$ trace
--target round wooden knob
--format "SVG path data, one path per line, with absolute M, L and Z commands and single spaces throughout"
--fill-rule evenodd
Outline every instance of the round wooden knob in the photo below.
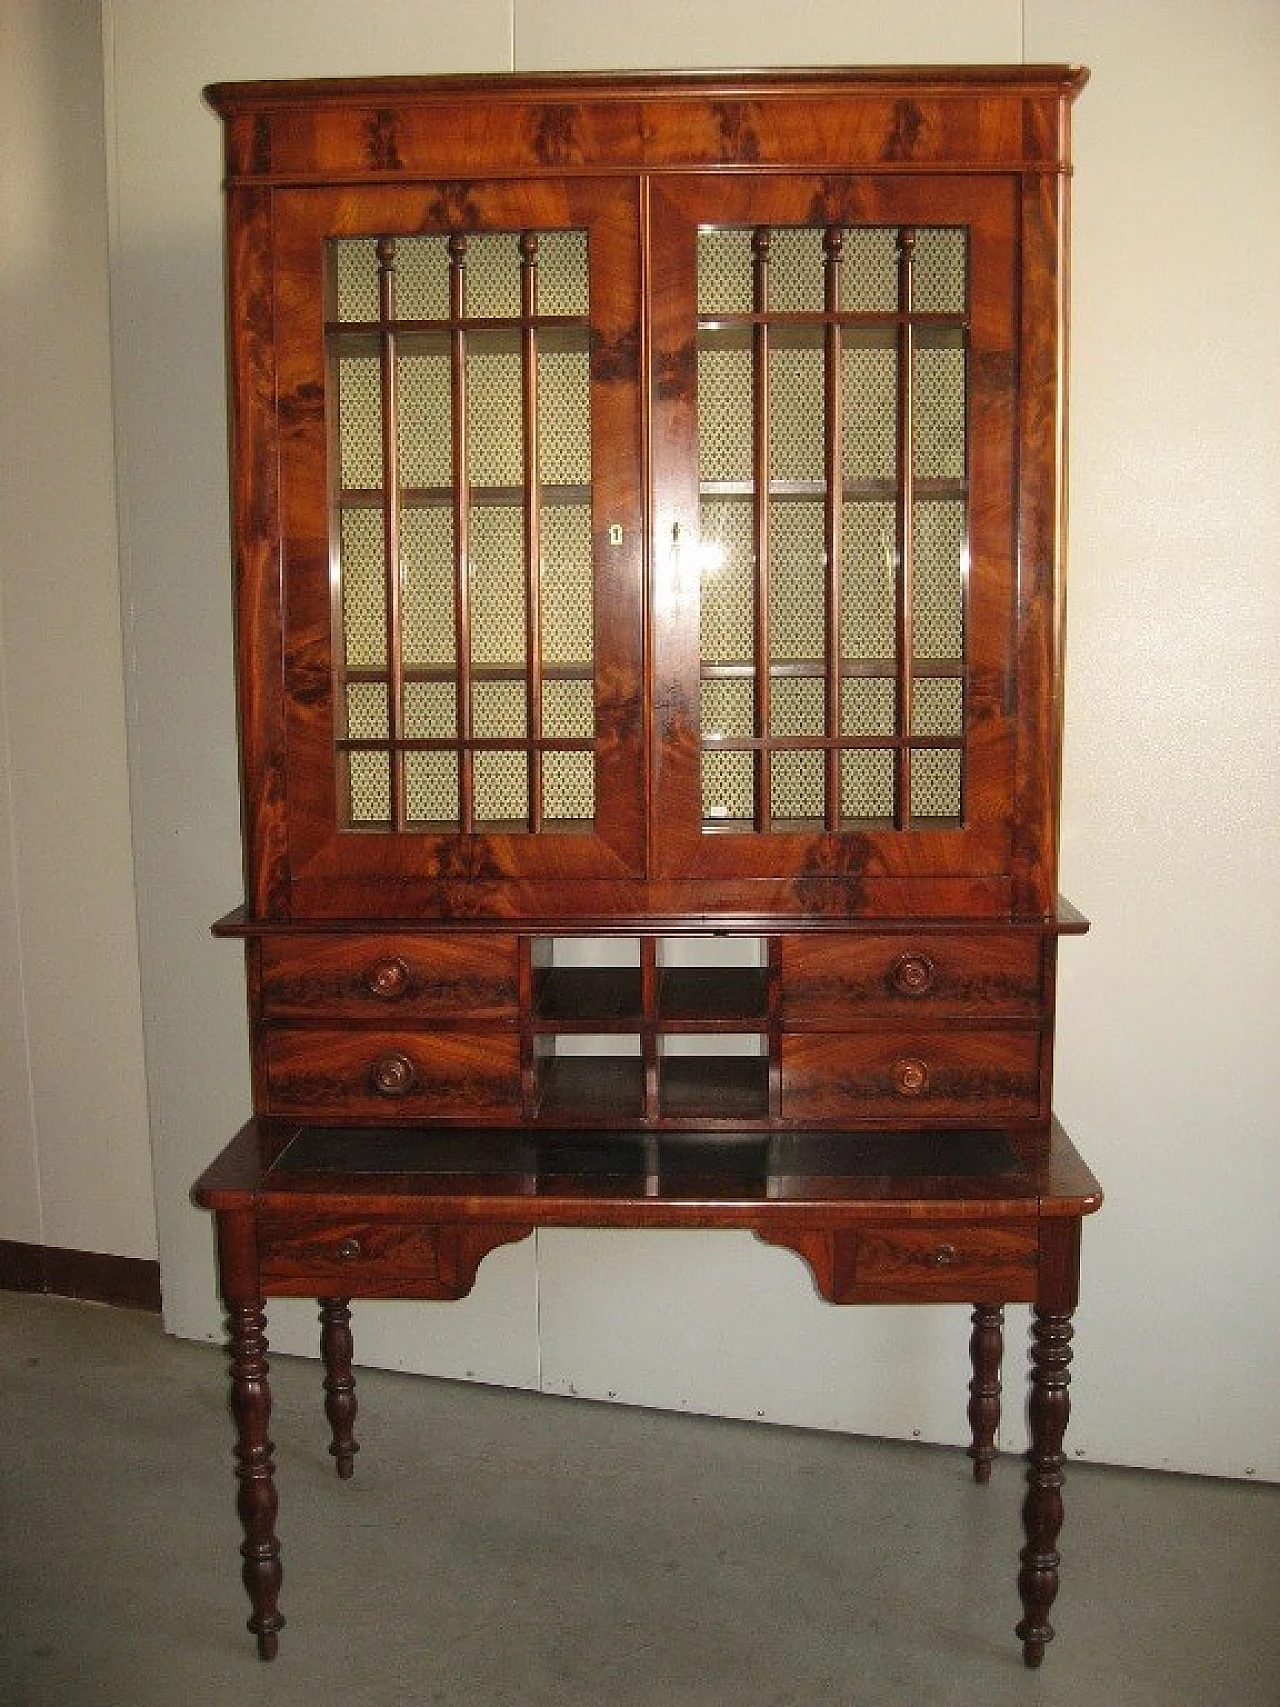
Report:
M 912 953 L 901 956 L 892 969 L 891 978 L 895 988 L 902 994 L 912 996 L 925 994 L 933 988 L 936 980 L 936 967 L 927 955 Z
M 360 1241 L 352 1236 L 341 1241 L 337 1248 L 337 1257 L 344 1261 L 356 1261 L 363 1255 Z
M 892 1082 L 897 1093 L 904 1096 L 918 1096 L 928 1088 L 930 1076 L 927 1064 L 918 1058 L 903 1058 L 894 1062 L 891 1072 Z
M 370 1071 L 372 1084 L 375 1091 L 384 1096 L 393 1098 L 405 1096 L 413 1089 L 416 1082 L 416 1070 L 412 1061 L 402 1054 L 389 1054 L 374 1062 Z
M 956 1263 L 958 1256 L 955 1246 L 950 1244 L 943 1244 L 938 1247 L 934 1257 L 935 1265 L 941 1267 L 949 1267 Z
M 397 957 L 385 957 L 374 961 L 363 973 L 363 982 L 371 994 L 381 999 L 394 1000 L 404 995 L 409 988 L 410 978 L 409 970 L 404 961 Z

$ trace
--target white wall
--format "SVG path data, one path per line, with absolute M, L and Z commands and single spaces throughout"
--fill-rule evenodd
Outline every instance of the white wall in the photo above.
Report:
M 0 422 L 0 1238 L 153 1259 L 156 1249 L 145 1093 L 130 829 L 112 456 L 106 183 L 98 6 L 90 0 L 43 6 L 0 2 L 0 154 L 3 201 Z
M 1110 1191 L 1105 1212 L 1087 1227 L 1072 1446 L 1099 1459 L 1279 1478 L 1280 1359 L 1268 1312 L 1279 1278 L 1274 1223 L 1280 1172 L 1266 1073 L 1277 1054 L 1277 656 L 1277 340 L 1267 300 L 1280 260 L 1274 180 L 1280 16 L 1271 4 L 998 0 L 964 5 L 833 0 L 772 11 L 720 1 L 608 8 L 584 0 L 519 0 L 461 8 L 435 0 L 372 0 L 353 15 L 347 0 L 228 0 L 198 9 L 149 0 L 111 0 L 107 7 L 114 225 L 112 272 L 124 578 L 137 673 L 130 734 L 152 1117 L 169 1322 L 181 1334 L 219 1334 L 207 1222 L 188 1203 L 189 1184 L 249 1106 L 236 951 L 206 939 L 207 921 L 239 898 L 225 510 L 217 125 L 197 100 L 201 83 L 227 77 L 685 63 L 740 62 L 1081 59 L 1095 74 L 1077 109 L 1071 662 L 1063 888 L 1096 919 L 1094 936 L 1064 948 L 1058 1106 Z M 936 1439 L 961 1438 L 965 1329 L 959 1312 L 835 1311 L 816 1302 L 800 1264 L 737 1235 L 564 1235 L 498 1252 L 467 1304 L 362 1310 L 359 1351 L 370 1360 L 662 1404 Z M 273 1308 L 276 1345 L 309 1347 L 310 1311 Z M 1009 1334 L 1011 1377 L 1021 1364 L 1019 1322 Z

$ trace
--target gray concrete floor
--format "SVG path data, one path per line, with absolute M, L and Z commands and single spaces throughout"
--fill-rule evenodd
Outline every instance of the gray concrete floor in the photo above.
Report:
M 1002 1461 L 988 1490 L 974 1488 L 960 1452 L 600 1406 L 368 1371 L 360 1377 L 362 1451 L 350 1484 L 332 1474 L 315 1364 L 280 1358 L 272 1369 L 287 1622 L 277 1663 L 263 1666 L 244 1627 L 223 1359 L 218 1350 L 168 1339 L 151 1316 L 0 1292 L 4 1451 L 0 1482 L 0 1701 L 7 1707 L 329 1707 L 506 1707 L 682 1707 L 925 1707 L 1093 1707 L 1271 1707 L 1280 1702 L 1280 1489 L 1072 1465 L 1057 1630 L 1041 1673 L 1024 1670 L 1013 1634 L 1022 1465 Z

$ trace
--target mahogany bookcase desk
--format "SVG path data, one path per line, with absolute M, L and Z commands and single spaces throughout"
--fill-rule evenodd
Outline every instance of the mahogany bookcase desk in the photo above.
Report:
M 995 1454 L 1003 1305 L 1032 1304 L 1030 1447 L 1018 1634 L 1033 1666 L 1050 1640 L 1080 1225 L 1101 1194 L 1051 1113 L 1057 945 L 1086 924 L 1057 897 L 1069 112 L 1085 73 L 1064 67 L 463 78 L 219 85 L 208 96 L 225 122 L 235 578 L 247 902 L 218 928 L 246 945 L 255 1116 L 196 1187 L 215 1217 L 228 1312 L 250 1626 L 270 1659 L 281 1626 L 264 1300 L 305 1293 L 320 1299 L 326 1402 L 340 1474 L 353 1468 L 352 1298 L 461 1298 L 487 1252 L 542 1227 L 742 1228 L 799 1253 L 833 1303 L 967 1303 L 972 1313 L 971 1452 L 981 1482 Z

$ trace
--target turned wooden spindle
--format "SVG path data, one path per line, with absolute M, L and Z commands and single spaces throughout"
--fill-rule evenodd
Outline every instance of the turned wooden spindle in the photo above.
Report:
M 1037 1308 L 1033 1311 L 1029 1414 L 1031 1436 L 1023 1517 L 1026 1544 L 1022 1550 L 1018 1584 L 1025 1615 L 1016 1628 L 1027 1667 L 1039 1667 L 1054 1632 L 1048 1616 L 1058 1590 L 1060 1557 L 1056 1544 L 1063 1520 L 1064 1438 L 1070 1411 L 1069 1393 L 1072 1329 L 1070 1312 L 1052 1313 Z
M 971 1444 L 967 1452 L 973 1461 L 974 1481 L 983 1486 L 989 1481 L 992 1463 L 997 1455 L 996 1439 L 1001 1415 L 1001 1372 L 1004 1312 L 1003 1306 L 979 1304 L 974 1308 L 971 1319 L 970 1357 L 973 1374 L 969 1387 L 968 1419 L 971 1431 Z
M 354 1425 L 358 1408 L 352 1365 L 354 1346 L 350 1325 L 351 1313 L 348 1300 L 343 1298 L 323 1298 L 318 1301 L 321 1327 L 320 1345 L 325 1371 L 323 1386 L 325 1395 L 324 1407 L 332 1432 L 332 1439 L 328 1450 L 335 1460 L 338 1477 L 348 1479 L 353 1475 L 355 1453 L 360 1449 L 354 1438 Z
M 253 1610 L 247 1627 L 256 1634 L 259 1657 L 267 1662 L 276 1656 L 279 1632 L 285 1621 L 277 1606 L 281 1582 L 280 1545 L 274 1530 L 278 1504 L 274 1481 L 273 1444 L 269 1436 L 271 1401 L 268 1377 L 266 1322 L 262 1299 L 231 1304 L 228 1317 L 231 1357 L 231 1406 L 237 1429 L 235 1456 L 239 1487 L 237 1507 L 244 1531 L 242 1576 Z

